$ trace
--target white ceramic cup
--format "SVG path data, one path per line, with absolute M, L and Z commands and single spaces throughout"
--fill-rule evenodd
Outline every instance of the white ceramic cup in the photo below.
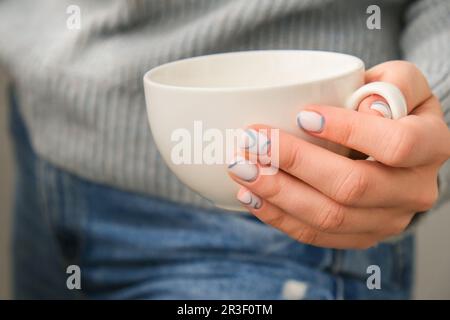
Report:
M 228 175 L 226 162 L 215 164 L 197 162 L 187 163 L 179 163 L 173 159 L 174 150 L 179 144 L 179 133 L 191 135 L 194 140 L 199 123 L 203 132 L 211 129 L 226 136 L 226 130 L 244 128 L 251 124 L 260 123 L 284 130 L 304 139 L 340 154 L 347 154 L 349 150 L 335 144 L 314 138 L 299 129 L 296 122 L 296 115 L 307 104 L 320 104 L 355 109 L 364 98 L 372 94 L 377 94 L 385 98 L 391 109 L 392 117 L 396 119 L 406 115 L 407 111 L 404 97 L 396 87 L 389 83 L 377 82 L 364 85 L 364 64 L 359 58 L 334 52 L 282 50 L 284 51 L 254 51 L 219 54 L 186 59 L 158 66 L 145 74 L 144 83 L 148 118 L 155 143 L 168 166 L 182 182 L 219 207 L 231 210 L 245 210 L 235 198 L 239 187 Z M 192 150 L 189 151 L 192 159 L 202 159 L 203 148 L 195 148 L 195 141 L 191 141 Z

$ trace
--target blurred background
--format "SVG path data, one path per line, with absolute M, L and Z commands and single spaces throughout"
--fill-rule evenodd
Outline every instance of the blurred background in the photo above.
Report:
M 9 139 L 7 127 L 7 107 L 6 84 L 7 82 L 5 73 L 0 67 L 0 299 L 10 298 L 10 270 L 9 247 L 10 243 L 9 239 L 10 233 L 13 180 L 13 165 L 11 145 Z
M 450 203 L 440 210 L 435 212 L 422 222 L 418 231 L 418 238 L 416 272 L 416 284 L 415 299 L 450 299 L 450 251 L 448 247 L 450 243 Z M 14 163 L 8 134 L 7 115 L 8 106 L 6 92 L 7 77 L 4 71 L 0 68 L 0 299 L 11 299 L 11 290 L 10 243 L 9 239 L 11 232 L 11 213 L 13 189 L 13 177 Z

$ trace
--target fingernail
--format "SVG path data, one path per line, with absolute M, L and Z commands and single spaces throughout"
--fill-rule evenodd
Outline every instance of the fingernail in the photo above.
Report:
M 270 155 L 266 154 L 262 155 L 259 155 L 258 158 L 258 162 L 262 165 L 267 166 L 265 165 L 270 165 L 272 162 L 272 157 Z
M 247 206 L 249 206 L 255 209 L 257 209 L 261 208 L 262 204 L 262 202 L 260 198 L 245 188 L 241 188 L 238 193 L 237 195 L 237 199 L 243 204 Z
M 323 130 L 325 121 L 324 117 L 318 113 L 311 111 L 300 111 L 297 115 L 297 123 L 300 128 L 305 130 L 308 131 L 316 132 L 320 132 Z
M 378 111 L 384 118 L 392 119 L 392 114 L 389 105 L 382 101 L 376 101 L 371 104 L 370 109 Z
M 258 175 L 258 169 L 256 165 L 249 162 L 241 156 L 237 156 L 235 160 L 228 166 L 228 170 L 235 175 L 241 179 L 247 181 L 251 181 L 255 180 Z
M 244 149 L 251 153 L 256 154 L 267 154 L 270 146 L 270 139 L 268 139 L 267 135 L 260 131 L 257 131 L 253 129 L 246 129 L 240 137 L 239 145 L 241 149 Z

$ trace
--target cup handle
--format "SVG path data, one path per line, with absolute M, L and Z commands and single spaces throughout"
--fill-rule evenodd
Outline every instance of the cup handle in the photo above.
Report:
M 352 94 L 346 103 L 346 107 L 351 109 L 356 110 L 363 99 L 370 95 L 375 94 L 382 96 L 387 102 L 389 106 L 391 111 L 392 119 L 398 119 L 407 115 L 407 106 L 406 101 L 401 91 L 394 85 L 390 83 L 384 82 L 371 82 L 361 87 Z
M 407 105 L 404 96 L 400 90 L 394 85 L 390 83 L 384 82 L 371 82 L 361 87 L 352 94 L 346 103 L 346 108 L 356 110 L 363 99 L 370 95 L 375 94 L 379 95 L 384 98 L 387 102 L 389 106 L 392 115 L 391 119 L 398 119 L 407 115 Z M 373 157 L 369 156 L 366 160 L 376 161 Z

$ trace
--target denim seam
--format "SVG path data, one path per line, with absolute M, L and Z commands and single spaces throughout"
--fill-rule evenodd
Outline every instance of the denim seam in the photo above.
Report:
M 345 282 L 342 278 L 339 273 L 342 268 L 342 265 L 345 252 L 341 250 L 335 249 L 331 249 L 332 256 L 331 261 L 330 269 L 330 273 L 334 275 L 335 277 L 336 290 L 335 291 L 336 299 L 341 300 L 345 299 Z
M 36 167 L 38 173 L 37 186 L 40 191 L 44 210 L 44 215 L 47 222 L 51 237 L 55 244 L 57 252 L 61 257 L 62 266 L 62 272 L 65 273 L 66 267 L 74 262 L 81 267 L 81 254 L 83 243 L 83 239 L 81 230 L 77 223 L 75 232 L 80 242 L 78 245 L 80 249 L 72 261 L 66 258 L 62 252 L 57 235 L 57 228 L 63 226 L 68 223 L 66 215 L 67 211 L 66 207 L 68 203 L 66 198 L 64 201 L 64 207 L 55 197 L 55 195 L 62 197 L 68 197 L 71 199 L 68 205 L 72 205 L 76 204 L 79 208 L 80 199 L 75 199 L 71 196 L 74 192 L 74 188 L 68 188 L 66 184 L 62 181 L 69 178 L 64 176 L 58 169 L 43 159 L 38 158 Z M 76 295 L 80 298 L 86 297 L 83 291 L 77 291 Z M 62 187 L 57 184 L 62 183 Z
M 55 235 L 54 222 L 52 219 L 55 214 L 51 211 L 55 211 L 51 207 L 50 202 L 49 195 L 45 187 L 42 182 L 42 177 L 46 176 L 45 164 L 39 158 L 35 164 L 37 175 L 36 186 L 40 193 L 41 202 L 44 210 L 44 216 L 51 234 L 53 236 Z

